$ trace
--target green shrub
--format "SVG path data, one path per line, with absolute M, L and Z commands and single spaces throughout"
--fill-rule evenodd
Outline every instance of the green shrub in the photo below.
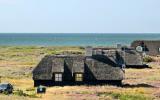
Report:
M 27 88 L 26 91 L 35 91 L 35 88 Z
M 22 96 L 26 96 L 28 95 L 21 90 L 16 90 L 18 91 L 14 92 L 15 95 Z
M 5 60 L 2 58 L 0 58 L 0 60 Z
M 40 98 L 35 94 L 37 93 L 31 93 L 33 94 L 29 94 L 28 97 L 33 98 Z
M 79 49 L 84 50 L 85 48 L 86 47 L 80 46 Z
M 113 97 L 111 98 L 118 100 L 116 99 L 121 100 L 152 100 L 152 98 L 144 96 L 143 94 L 132 94 L 120 93 L 106 92 L 99 92 L 98 91 L 97 96 L 101 96 L 106 97 L 108 96 Z
M 5 91 L 4 90 L 3 94 L 7 95 L 11 94 L 9 92 Z
M 16 90 L 16 92 L 14 92 L 14 95 L 23 96 L 33 98 L 38 98 L 38 95 L 37 97 L 36 93 L 29 94 L 25 93 L 21 90 Z
M 143 58 L 143 62 L 147 62 L 147 63 L 155 61 L 154 60 L 152 57 L 148 56 L 147 56 Z
M 151 100 L 151 98 L 148 98 L 143 95 L 134 94 L 136 95 L 128 94 L 125 94 L 121 95 L 119 99 L 122 100 Z

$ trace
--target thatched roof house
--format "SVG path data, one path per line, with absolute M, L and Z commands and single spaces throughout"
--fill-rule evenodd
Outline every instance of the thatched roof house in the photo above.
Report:
M 160 55 L 160 40 L 138 40 L 136 41 L 135 41 L 131 43 L 131 47 L 135 48 L 133 49 L 138 49 L 138 47 L 141 47 L 142 48 L 142 52 L 147 54 L 148 55 L 157 56 L 155 55 Z
M 104 82 L 105 83 L 109 81 L 120 84 L 124 77 L 124 72 L 123 65 L 143 65 L 141 55 L 134 50 L 129 48 L 121 49 L 109 48 L 111 49 L 101 48 L 92 48 L 90 47 L 86 49 L 86 54 L 84 55 L 69 55 L 71 56 L 63 55 L 52 55 L 46 56 L 44 57 L 33 71 L 33 78 L 35 85 L 36 86 L 42 84 L 49 84 L 47 85 L 53 84 L 51 85 L 69 84 L 96 83 L 100 83 Z

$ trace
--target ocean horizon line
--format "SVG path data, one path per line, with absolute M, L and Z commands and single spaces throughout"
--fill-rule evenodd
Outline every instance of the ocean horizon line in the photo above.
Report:
M 43 32 L 45 33 L 41 32 L 12 32 L 14 33 L 10 32 L 0 32 L 0 34 L 160 34 L 160 33 L 124 33 L 126 32 L 122 33 L 121 32 L 119 33 L 82 33 L 84 32 L 80 33 L 76 32 L 78 33 L 67 33 L 69 32 L 63 33 L 58 33 L 54 32 L 56 33 L 52 32 L 54 33 L 46 32 L 47 33 Z
M 99 33 L 95 34 L 75 34 L 71 33 L 65 34 L 57 34 L 59 33 L 52 34 L 46 33 L 40 34 L 30 33 L 23 34 L 12 33 L 8 34 L 0 34 L 0 45 L 33 45 L 58 46 L 112 46 L 118 44 L 126 45 L 130 45 L 134 40 L 160 40 L 160 34 L 117 34 L 97 34 Z

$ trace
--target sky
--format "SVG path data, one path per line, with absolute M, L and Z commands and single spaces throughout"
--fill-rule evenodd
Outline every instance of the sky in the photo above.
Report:
M 160 33 L 160 0 L 0 0 L 0 33 Z

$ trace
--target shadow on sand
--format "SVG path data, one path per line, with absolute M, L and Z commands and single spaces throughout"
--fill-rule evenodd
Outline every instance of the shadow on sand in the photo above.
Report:
M 48 81 L 44 81 L 43 79 L 43 81 L 39 80 L 34 82 L 34 86 L 36 87 L 41 85 L 49 87 L 56 86 L 77 86 L 81 85 L 90 86 L 105 85 L 109 85 L 120 86 L 121 87 L 122 86 L 122 82 L 120 81 L 99 81 L 85 82 L 53 82 L 52 80 Z
M 133 84 L 135 85 L 127 84 L 123 84 L 122 87 L 125 88 L 141 88 L 139 87 L 144 88 L 156 88 L 154 86 L 147 84 L 141 83 L 143 84 Z
M 149 65 L 139 65 L 135 66 L 134 64 L 134 66 L 130 65 L 125 67 L 127 68 L 131 68 L 138 69 L 142 69 L 147 68 L 151 69 L 152 67 L 147 66 Z
M 50 84 L 42 83 L 38 85 L 34 86 L 36 87 L 40 85 L 47 86 L 47 87 L 60 86 L 78 86 L 82 85 L 87 86 L 97 86 L 97 85 L 99 86 L 110 85 L 119 87 L 124 88 L 157 88 L 155 86 L 148 84 L 143 83 L 139 84 L 123 84 L 122 82 L 122 84 L 118 81 L 112 81 L 108 82 L 104 81 L 105 82 L 100 81 L 102 82 L 87 82 L 83 83 L 85 82 L 79 83 L 72 83 L 68 82 L 64 83 L 56 83 L 50 82 Z

